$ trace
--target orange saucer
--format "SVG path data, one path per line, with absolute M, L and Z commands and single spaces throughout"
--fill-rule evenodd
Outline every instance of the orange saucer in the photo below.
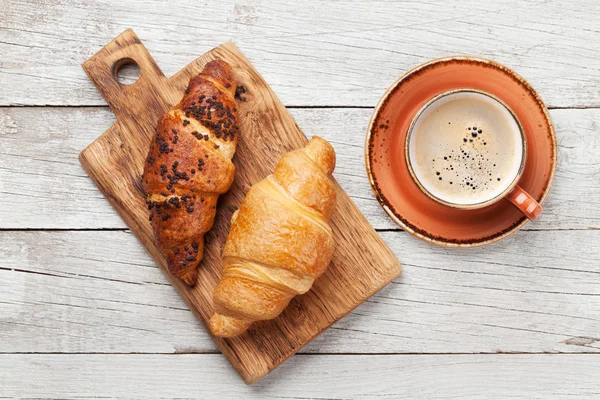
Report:
M 557 149 L 555 133 L 547 108 L 532 87 L 522 78 L 511 70 L 493 61 L 470 57 L 449 57 L 431 61 L 419 66 L 405 74 L 389 88 L 375 109 L 367 132 L 365 154 L 367 170 L 373 190 L 379 202 L 392 219 L 406 231 L 422 239 L 439 245 L 451 247 L 471 247 L 487 245 L 502 239 L 518 231 L 528 220 L 518 209 L 505 199 L 487 207 L 475 210 L 458 210 L 437 203 L 422 192 L 411 178 L 406 162 L 404 151 L 405 138 L 411 121 L 420 108 L 430 99 L 440 93 L 456 88 L 473 88 L 486 91 L 503 100 L 516 114 L 524 128 L 528 145 L 525 169 L 518 184 L 542 205 L 548 194 L 557 164 Z

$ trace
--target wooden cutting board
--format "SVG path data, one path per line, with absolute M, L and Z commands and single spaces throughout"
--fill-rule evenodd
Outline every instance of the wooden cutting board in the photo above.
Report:
M 171 78 L 166 78 L 133 31 L 127 30 L 85 62 L 82 67 L 102 94 L 117 118 L 117 122 L 80 154 L 80 160 L 85 170 L 138 238 L 151 254 L 198 319 L 205 325 L 213 313 L 212 302 L 213 290 L 221 276 L 222 265 L 221 254 L 229 228 L 231 215 L 241 203 L 249 187 L 271 173 L 281 154 L 306 145 L 307 139 L 276 95 L 234 44 L 226 43 L 201 56 Z M 214 227 L 206 236 L 205 254 L 199 270 L 198 284 L 191 289 L 169 275 L 165 261 L 156 249 L 141 186 L 140 178 L 152 135 L 159 117 L 180 100 L 190 78 L 200 72 L 206 63 L 217 58 L 227 61 L 234 68 L 236 81 L 248 91 L 237 101 L 240 112 L 240 137 L 234 161 L 237 170 L 234 182 L 229 192 L 220 198 Z M 401 272 L 400 263 L 337 182 L 337 207 L 331 222 L 336 243 L 336 251 L 328 271 L 316 281 L 311 291 L 294 299 L 283 313 L 275 320 L 255 323 L 247 333 L 232 339 L 212 338 L 247 384 L 255 382 L 299 350 L 312 339 L 383 287 Z M 136 62 L 140 69 L 140 78 L 132 85 L 121 85 L 115 77 L 122 64 Z

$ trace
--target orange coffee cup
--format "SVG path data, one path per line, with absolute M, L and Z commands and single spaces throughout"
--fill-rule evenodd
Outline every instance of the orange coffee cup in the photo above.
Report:
M 504 199 L 508 200 L 530 220 L 538 219 L 542 211 L 541 205 L 529 194 L 517 184 L 525 168 L 527 153 L 527 141 L 523 127 L 516 114 L 504 101 L 488 92 L 479 89 L 467 88 L 457 88 L 438 94 L 423 105 L 411 121 L 405 140 L 405 155 L 410 174 L 414 182 L 425 195 L 442 205 L 458 209 L 476 209 L 489 206 Z M 465 120 L 476 120 L 478 111 L 482 115 L 486 115 L 488 121 L 496 121 L 495 133 L 492 138 L 486 139 L 480 127 L 465 124 Z M 493 174 L 489 169 L 494 161 L 504 166 L 502 177 L 486 179 Z M 457 133 L 462 135 L 464 129 L 464 137 L 456 144 Z M 434 157 L 431 161 L 432 154 L 439 156 L 444 150 L 443 162 L 441 157 Z M 465 180 L 464 173 L 469 173 L 471 177 Z M 465 118 L 454 118 L 459 114 Z M 447 150 L 455 147 L 451 154 Z M 440 166 L 440 161 L 447 166 Z M 449 127 L 441 127 L 447 123 Z M 460 173 L 454 169 L 464 171 Z

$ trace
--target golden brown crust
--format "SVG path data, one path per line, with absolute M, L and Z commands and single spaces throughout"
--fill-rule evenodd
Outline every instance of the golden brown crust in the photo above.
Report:
M 319 269 L 330 257 L 332 237 L 331 232 L 322 215 L 313 211 L 313 215 L 309 214 L 311 210 L 307 207 L 303 208 L 292 199 L 286 199 L 282 189 L 272 188 L 277 183 L 272 183 L 271 179 L 265 179 L 252 187 L 249 191 L 245 200 L 240 207 L 236 221 L 232 224 L 223 253 L 224 257 L 232 256 L 266 265 L 274 266 L 303 275 L 315 277 L 319 275 Z M 296 240 L 300 234 L 308 240 Z
M 169 271 L 189 285 L 193 285 L 197 277 L 197 267 L 203 255 L 203 236 L 213 226 L 218 196 L 230 189 L 236 169 L 231 161 L 237 143 L 238 115 L 234 99 L 236 85 L 231 67 L 223 60 L 209 62 L 200 74 L 191 79 L 183 99 L 159 120 L 151 143 L 142 178 L 142 183 L 146 196 L 157 245 L 167 261 Z
M 335 195 L 335 189 L 330 179 L 324 173 L 319 173 L 320 169 L 316 163 L 305 161 L 309 157 L 302 149 L 285 154 L 280 160 L 274 173 L 276 179 L 295 199 L 325 216 L 329 220 L 334 204 L 328 200 Z M 305 168 L 295 168 L 299 164 L 305 165 Z
M 214 298 L 215 313 L 210 322 L 211 331 L 217 336 L 232 337 L 244 332 L 253 321 L 272 319 L 281 313 L 295 295 L 304 293 L 309 290 L 315 280 L 325 271 L 333 256 L 334 242 L 329 220 L 335 204 L 336 192 L 330 177 L 335 165 L 335 154 L 332 147 L 323 139 L 314 137 L 304 149 L 295 150 L 284 155 L 278 163 L 274 173 L 252 187 L 237 212 L 233 215 L 231 228 L 223 251 L 224 261 L 223 277 L 215 289 Z
M 245 320 L 227 316 L 222 314 L 215 314 L 210 321 L 210 328 L 212 332 L 217 332 L 221 333 L 218 336 L 227 338 L 236 336 L 248 329 L 252 322 L 252 321 Z

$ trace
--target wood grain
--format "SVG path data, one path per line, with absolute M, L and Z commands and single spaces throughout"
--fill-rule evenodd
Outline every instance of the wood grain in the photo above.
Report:
M 597 22 L 600 18 L 600 8 L 597 0 L 520 1 L 484 2 L 477 0 L 450 2 L 444 0 L 391 2 L 385 0 L 324 2 L 320 0 L 288 1 L 240 0 L 180 0 L 176 6 L 161 0 L 144 0 L 142 8 L 138 0 L 120 0 L 118 7 L 111 2 L 91 2 L 87 0 L 3 0 L 0 33 L 0 105 L 104 105 L 101 96 L 90 86 L 80 67 L 81 62 L 126 28 L 134 28 L 168 76 L 217 44 L 232 40 L 243 50 L 286 105 L 357 106 L 374 106 L 387 87 L 405 71 L 429 59 L 456 54 L 475 55 L 491 58 L 514 69 L 528 80 L 550 107 L 600 107 L 600 33 Z
M 600 352 L 600 255 L 596 247 L 600 240 L 600 230 L 577 230 L 573 231 L 526 231 L 488 248 L 459 251 L 430 245 L 402 232 L 382 232 L 382 237 L 404 265 L 403 274 L 305 347 L 299 352 L 321 354 L 350 353 L 354 354 L 391 353 L 561 353 Z M 43 353 L 213 353 L 218 351 L 208 335 L 131 232 L 112 231 L 18 232 L 0 232 L 0 352 Z
M 600 395 L 598 376 L 600 372 L 600 355 L 458 355 L 356 356 L 344 355 L 318 356 L 300 355 L 251 388 L 227 379 L 229 365 L 217 355 L 0 355 L 0 396 L 43 399 L 56 398 L 138 398 L 151 399 L 168 398 L 292 400 L 387 399 L 469 400 L 474 399 L 521 399 L 534 400 L 597 399 Z
M 235 157 L 236 177 L 230 192 L 223 196 L 213 229 L 205 238 L 205 253 L 196 287 L 190 289 L 176 279 L 170 280 L 199 319 L 205 324 L 213 313 L 212 294 L 221 272 L 221 254 L 232 213 L 239 206 L 248 188 L 272 172 L 277 161 L 284 152 L 304 146 L 307 140 L 288 112 L 265 82 L 233 44 L 221 45 L 193 62 L 170 79 L 165 78 L 132 30 L 127 30 L 84 63 L 84 68 L 117 117 L 117 121 L 105 134 L 81 152 L 80 160 L 84 168 L 135 234 L 164 270 L 165 263 L 155 246 L 143 194 L 140 188 L 140 177 L 148 147 L 157 119 L 179 100 L 189 79 L 198 73 L 209 60 L 219 58 L 228 62 L 233 68 L 238 85 L 243 85 L 247 91 L 238 104 L 240 116 L 240 137 Z M 331 223 L 337 248 L 328 271 L 315 284 L 308 294 L 295 298 L 278 319 L 255 324 L 247 333 L 231 339 L 214 339 L 218 346 L 247 383 L 255 382 L 296 352 L 335 321 L 342 317 L 384 286 L 400 273 L 400 263 L 342 189 L 336 185 L 337 205 Z M 134 85 L 122 86 L 114 79 L 114 65 L 123 59 L 133 59 L 140 67 L 140 78 Z
M 23 108 L 0 108 L 0 205 L 0 229 L 123 229 L 127 227 L 88 178 L 76 159 L 78 153 L 98 136 L 92 126 L 103 132 L 115 122 L 115 116 L 106 108 L 27 107 Z M 524 227 L 529 230 L 600 228 L 600 162 L 600 109 L 573 109 L 569 110 L 551 110 L 551 116 L 556 128 L 559 155 L 556 177 L 541 219 Z M 364 163 L 363 144 L 371 109 L 317 109 L 289 109 L 291 114 L 307 136 L 318 135 L 330 141 L 336 149 L 338 161 L 334 176 L 375 229 L 400 229 L 385 214 L 373 196 L 366 174 Z

